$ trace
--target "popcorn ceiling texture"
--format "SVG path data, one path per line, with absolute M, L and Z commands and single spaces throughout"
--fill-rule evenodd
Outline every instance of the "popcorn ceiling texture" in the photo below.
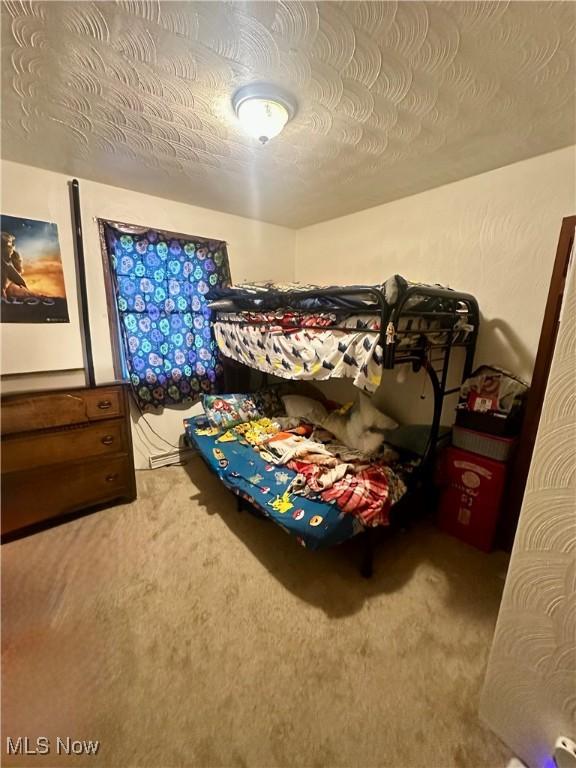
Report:
M 120 2 L 114 3 L 6 2 L 2 4 L 3 154 L 5 158 L 185 202 L 297 227 L 356 211 L 565 146 L 574 142 L 574 44 L 576 7 L 573 3 L 291 2 L 226 3 Z M 242 134 L 231 111 L 230 98 L 237 86 L 263 79 L 291 89 L 299 103 L 299 114 L 280 136 L 264 148 Z

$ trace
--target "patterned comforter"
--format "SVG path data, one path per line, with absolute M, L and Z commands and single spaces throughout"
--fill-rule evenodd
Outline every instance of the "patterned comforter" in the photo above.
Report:
M 266 326 L 250 325 L 221 321 L 214 323 L 214 333 L 217 344 L 223 355 L 251 367 L 288 379 L 324 379 L 350 377 L 360 389 L 373 393 L 378 387 L 381 379 L 383 354 L 378 335 L 370 332 L 336 328 L 321 330 L 304 329 L 284 334 L 270 329 Z

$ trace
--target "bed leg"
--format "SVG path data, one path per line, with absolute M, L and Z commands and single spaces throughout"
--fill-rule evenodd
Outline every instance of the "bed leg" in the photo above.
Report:
M 373 573 L 373 552 L 374 548 L 373 533 L 372 529 L 368 529 L 362 534 L 363 542 L 362 560 L 360 570 L 361 576 L 367 579 L 372 577 Z

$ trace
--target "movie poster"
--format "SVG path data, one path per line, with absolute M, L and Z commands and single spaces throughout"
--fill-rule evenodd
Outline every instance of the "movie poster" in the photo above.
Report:
M 1 323 L 68 323 L 69 319 L 57 224 L 11 216 L 1 215 L 1 296 L 0 319 Z

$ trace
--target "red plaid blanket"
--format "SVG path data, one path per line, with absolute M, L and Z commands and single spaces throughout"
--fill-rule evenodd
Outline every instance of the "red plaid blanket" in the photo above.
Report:
M 353 473 L 349 472 L 330 487 L 325 490 L 319 482 L 320 477 L 330 469 L 326 467 L 292 460 L 288 466 L 305 477 L 307 486 L 320 495 L 323 500 L 330 502 L 334 501 L 341 510 L 358 518 L 365 526 L 383 526 L 389 524 L 388 512 L 393 503 L 402 495 L 405 489 L 403 484 L 390 468 L 380 465 L 370 465 Z

